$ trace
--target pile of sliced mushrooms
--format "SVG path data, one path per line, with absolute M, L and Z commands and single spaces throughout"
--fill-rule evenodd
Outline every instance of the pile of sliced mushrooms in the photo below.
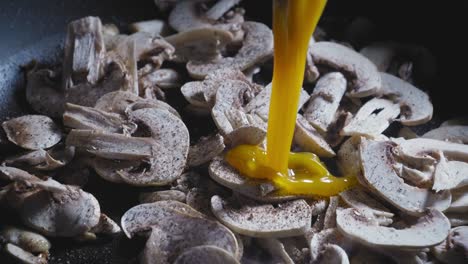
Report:
M 33 66 L 27 72 L 26 99 L 35 113 L 9 119 L 2 124 L 5 136 L 16 152 L 0 160 L 0 204 L 17 213 L 17 224 L 0 227 L 0 249 L 25 263 L 47 263 L 51 237 L 65 237 L 86 242 L 103 236 L 122 235 L 147 239 L 137 258 L 142 263 L 468 263 L 468 124 L 462 120 L 449 120 L 438 127 L 420 126 L 432 120 L 433 106 L 427 93 L 417 86 L 417 80 L 432 75 L 434 57 L 423 47 L 406 43 L 384 42 L 367 43 L 361 47 L 328 36 L 325 27 L 317 29 L 310 41 L 304 82 L 292 149 L 315 153 L 336 169 L 338 175 L 355 175 L 360 184 L 333 197 L 321 199 L 278 194 L 274 185 L 266 181 L 252 181 L 241 175 L 223 160 L 223 153 L 239 144 L 264 145 L 268 118 L 273 47 L 273 32 L 266 24 L 246 20 L 240 0 L 198 1 L 155 1 L 157 7 L 167 14 L 167 19 L 137 22 L 130 25 L 128 34 L 122 34 L 114 24 L 103 24 L 98 17 L 84 17 L 68 24 L 61 67 Z M 142 189 L 139 203 L 113 219 L 104 212 L 94 194 L 84 191 L 88 177 L 100 177 L 111 186 L 120 185 Z M 354 23 L 350 23 L 346 36 L 352 36 Z M 183 103 L 175 105 L 173 98 L 182 99 Z M 371 23 L 361 17 L 357 23 Z M 206 134 L 196 139 L 201 130 Z

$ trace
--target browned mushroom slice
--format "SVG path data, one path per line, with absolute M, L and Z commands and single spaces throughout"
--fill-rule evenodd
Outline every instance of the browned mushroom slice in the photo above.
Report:
M 92 84 L 96 84 L 102 75 L 103 71 L 103 58 L 106 51 L 102 31 L 102 25 L 101 20 L 97 17 L 86 17 L 81 19 L 73 21 L 68 25 L 67 35 L 64 46 L 63 77 L 63 81 L 64 89 L 67 90 L 75 85 L 86 81 Z
M 61 83 L 58 79 L 58 73 L 51 70 L 43 69 L 39 70 L 33 69 L 28 71 L 26 76 L 27 80 L 26 91 L 26 99 L 30 106 L 36 111 L 51 117 L 59 117 L 63 114 L 64 102 L 65 100 L 60 88 Z
M 396 104 L 389 100 L 377 98 L 373 98 L 361 107 L 361 108 L 349 123 L 342 129 L 341 134 L 350 136 L 355 135 L 361 135 L 373 137 L 379 135 L 388 128 L 388 127 L 400 114 L 400 106 Z
M 215 219 L 215 217 L 212 212 L 211 209 L 211 196 L 212 196 L 208 190 L 200 188 L 192 188 L 187 194 L 186 199 L 186 203 L 193 208 L 202 213 L 207 217 L 210 218 Z
M 95 130 L 77 130 L 73 129 L 69 134 L 66 141 L 67 146 L 73 146 L 80 150 L 86 151 L 99 157 L 108 159 L 131 160 L 139 160 L 152 157 L 155 154 L 157 146 L 153 139 L 147 138 L 130 137 L 120 134 L 111 133 Z
M 205 218 L 199 213 L 195 215 L 178 210 L 177 208 L 184 208 L 189 206 L 173 201 L 169 203 L 165 201 L 158 202 L 138 205 L 128 210 L 122 217 L 121 223 L 124 233 L 130 238 L 139 233 L 148 231 L 155 228 L 150 238 L 155 243 L 147 243 L 146 253 L 154 256 L 153 252 L 158 256 L 161 263 L 170 263 L 181 253 L 185 250 L 196 246 L 209 245 L 218 247 L 225 250 L 233 256 L 238 256 L 239 247 L 236 239 L 233 233 L 228 229 L 217 222 Z
M 162 190 L 164 191 L 159 191 L 143 193 L 140 194 L 139 199 L 141 203 L 150 203 L 159 201 L 172 200 L 172 201 L 185 202 L 186 198 L 186 194 L 182 192 L 177 190 Z
M 296 122 L 296 126 L 294 136 L 294 142 L 302 148 L 303 150 L 307 151 L 312 152 L 321 157 L 325 157 L 329 158 L 335 156 L 335 153 L 325 140 L 305 118 L 299 115 L 298 116 Z
M 297 199 L 297 196 L 283 195 L 278 194 L 274 192 L 275 190 L 274 186 L 268 185 L 264 185 L 268 182 L 256 182 L 250 181 L 245 177 L 241 175 L 221 158 L 216 158 L 209 164 L 209 173 L 211 178 L 218 183 L 224 186 L 242 194 L 258 201 L 269 202 L 278 202 L 290 200 Z
M 101 110 L 90 107 L 86 107 L 67 103 L 65 112 L 63 116 L 63 122 L 66 127 L 77 129 L 92 130 L 100 130 L 113 133 L 131 134 L 136 129 L 136 125 L 124 121 L 118 114 L 106 112 Z
M 240 263 L 228 252 L 223 249 L 213 246 L 200 246 L 194 247 L 189 249 L 185 251 L 180 255 L 177 258 L 174 262 L 174 264 L 196 264 L 215 263 L 236 264 Z
M 176 71 L 172 69 L 155 69 L 139 77 L 139 84 L 141 88 L 154 87 L 159 87 L 163 89 L 168 89 L 181 87 L 182 85 L 181 75 Z
M 201 61 L 207 62 L 219 59 L 221 58 L 221 52 L 225 47 L 228 44 L 233 41 L 233 35 L 228 31 L 222 29 L 210 27 L 211 28 L 203 28 L 193 29 L 169 36 L 165 38 L 167 42 L 174 46 L 175 50 L 175 56 L 174 60 L 178 62 Z
M 462 226 L 451 229 L 450 233 L 445 242 L 438 245 L 432 248 L 431 250 L 437 260 L 441 261 L 443 263 L 451 264 L 466 263 L 468 260 L 468 227 L 464 226 Z
M 357 52 L 345 46 L 330 42 L 315 42 L 310 48 L 310 52 L 315 63 L 319 65 L 325 65 L 333 68 L 351 76 L 353 80 L 350 85 L 351 87 L 350 96 L 355 97 L 365 97 L 375 94 L 382 86 L 381 78 L 376 66 L 370 61 L 368 59 Z
M 380 92 L 385 95 L 393 97 L 400 105 L 402 115 L 399 121 L 404 125 L 411 126 L 423 124 L 430 120 L 432 117 L 433 111 L 433 107 L 428 95 L 419 89 L 407 82 L 395 76 L 385 73 L 380 73 L 382 80 L 382 88 Z
M 448 141 L 456 143 L 464 144 L 468 144 L 468 126 L 456 125 L 452 125 L 454 126 L 442 126 L 438 128 L 432 130 L 421 136 L 424 138 L 428 138 L 440 140 L 444 141 Z
M 450 228 L 450 224 L 447 218 L 442 213 L 435 209 L 431 209 L 418 219 L 415 224 L 403 229 L 396 229 L 392 227 L 387 227 L 379 226 L 376 220 L 363 216 L 360 212 L 355 209 L 350 209 L 337 210 L 337 224 L 340 232 L 354 240 L 372 247 L 383 247 L 399 249 L 420 249 L 436 245 L 442 242 L 446 238 L 449 233 Z
M 243 22 L 242 27 L 246 34 L 242 43 L 242 46 L 237 53 L 237 54 L 232 57 L 226 57 L 209 62 L 205 62 L 191 61 L 187 63 L 187 69 L 192 77 L 202 79 L 210 73 L 223 68 L 231 68 L 243 71 L 265 60 L 271 56 L 273 51 L 273 35 L 271 30 L 266 25 L 255 22 Z
M 34 150 L 50 148 L 59 142 L 62 137 L 62 133 L 59 128 L 52 119 L 46 116 L 36 115 L 26 115 L 12 119 L 11 119 L 2 123 L 2 126 L 8 138 L 8 140 L 21 147 L 27 149 Z
M 208 162 L 223 152 L 225 147 L 223 138 L 220 134 L 216 134 L 216 135 L 208 137 L 202 138 L 194 145 L 190 147 L 187 160 L 187 166 L 198 166 Z
M 243 202 L 240 208 L 239 208 L 231 202 L 224 200 L 219 196 L 213 196 L 211 200 L 211 205 L 213 213 L 217 218 L 220 221 L 231 229 L 240 234 L 256 237 L 286 237 L 304 234 L 306 228 L 310 225 L 311 211 L 307 203 L 303 200 L 299 200 L 282 203 L 276 208 L 269 204 L 261 204 L 251 201 Z
M 304 112 L 304 117 L 317 129 L 321 132 L 326 132 L 329 126 L 333 121 L 341 100 L 346 90 L 346 79 L 341 73 L 336 72 L 330 73 L 320 78 L 315 87 L 313 93 L 312 93 L 307 106 Z
M 443 211 L 449 207 L 451 199 L 450 192 L 446 191 L 438 193 L 431 192 L 430 190 L 412 186 L 404 182 L 397 174 L 393 166 L 397 164 L 394 155 L 397 151 L 395 143 L 388 141 L 376 141 L 361 139 L 360 154 L 360 158 L 362 166 L 363 176 L 362 178 L 373 193 L 381 197 L 399 209 L 411 215 L 420 215 L 424 214 L 425 210 L 430 207 Z M 386 178 L 381 176 L 386 174 Z

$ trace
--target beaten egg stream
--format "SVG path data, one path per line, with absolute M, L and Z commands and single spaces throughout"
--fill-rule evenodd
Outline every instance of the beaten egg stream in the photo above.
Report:
M 316 26 L 326 4 L 326 0 L 273 0 L 273 9 L 274 55 L 274 66 L 267 135 L 267 150 L 262 149 L 258 146 L 244 145 L 237 146 L 228 152 L 225 157 L 227 162 L 245 176 L 252 178 L 271 180 L 278 189 L 280 193 L 316 196 L 333 196 L 357 183 L 352 175 L 344 177 L 336 177 L 330 174 L 324 165 L 314 153 L 291 153 L 290 150 L 296 122 L 298 104 L 304 76 L 304 72 L 309 40 Z

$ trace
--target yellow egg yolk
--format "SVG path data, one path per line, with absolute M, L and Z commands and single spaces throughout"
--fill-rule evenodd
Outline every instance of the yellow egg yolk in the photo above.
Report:
M 272 181 L 278 189 L 280 193 L 316 196 L 333 196 L 357 183 L 354 177 L 333 177 L 314 153 L 290 153 L 291 144 L 293 137 L 300 94 L 302 87 L 307 52 L 310 38 L 316 26 L 326 4 L 326 0 L 273 0 L 274 64 L 271 99 L 270 103 L 267 136 L 267 151 L 256 146 L 240 145 L 229 151 L 225 157 L 227 162 L 245 176 L 257 179 L 266 179 Z

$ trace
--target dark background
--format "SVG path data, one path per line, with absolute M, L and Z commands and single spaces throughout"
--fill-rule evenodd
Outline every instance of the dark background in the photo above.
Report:
M 375 40 L 395 40 L 423 45 L 431 50 L 437 57 L 438 71 L 432 82 L 421 88 L 428 89 L 435 108 L 435 112 L 440 119 L 459 116 L 467 116 L 468 97 L 466 92 L 468 81 L 467 65 L 468 59 L 466 42 L 468 10 L 466 0 L 438 1 L 395 0 L 391 1 L 379 0 L 370 1 L 348 0 L 329 0 L 324 17 L 337 16 L 344 19 L 359 16 L 368 17 L 378 25 Z M 130 22 L 160 17 L 152 0 L 0 0 L 0 122 L 6 118 L 18 115 L 27 110 L 24 103 L 24 79 L 19 67 L 35 58 L 43 60 L 60 54 L 58 46 L 65 33 L 66 24 L 70 21 L 84 16 L 93 15 L 101 17 L 104 23 L 115 23 L 121 27 Z M 114 246 L 113 242 L 109 242 L 104 246 L 87 245 L 70 251 L 55 252 L 56 256 L 50 263 L 118 263 L 108 258 L 128 245 Z M 244 0 L 242 5 L 246 7 L 248 19 L 260 21 L 271 25 L 271 0 Z M 66 239 L 55 241 L 54 245 L 70 242 Z M 0 155 L 2 151 L 1 135 L 0 134 Z M 5 217 L 5 212 L 0 212 L 0 218 Z M 99 189 L 92 193 L 103 193 Z M 4 262 L 0 253 L 0 264 Z M 109 191 L 116 191 L 116 187 Z

